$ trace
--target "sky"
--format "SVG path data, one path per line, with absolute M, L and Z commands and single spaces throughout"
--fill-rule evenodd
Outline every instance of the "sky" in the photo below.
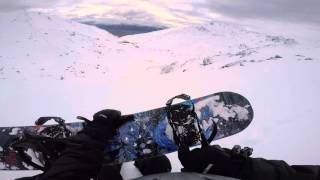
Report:
M 81 21 L 94 21 L 115 24 L 136 24 L 152 26 L 161 26 L 174 27 L 189 24 L 211 22 L 213 19 L 237 21 L 250 20 L 269 20 L 281 22 L 287 22 L 299 24 L 308 24 L 320 26 L 320 0 L 271 0 L 267 1 L 253 0 L 107 0 L 18 0 L 12 1 L 0 0 L 0 11 L 9 11 L 27 9 L 46 12 Z

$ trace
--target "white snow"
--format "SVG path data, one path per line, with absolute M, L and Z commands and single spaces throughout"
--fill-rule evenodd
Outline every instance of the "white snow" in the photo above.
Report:
M 5 168 L 5 167 L 4 163 L 0 162 L 0 168 Z
M 0 87 L 0 126 L 31 125 L 39 116 L 61 116 L 69 122 L 79 115 L 91 118 L 93 113 L 105 108 L 116 108 L 126 114 L 164 106 L 166 100 L 178 94 L 185 93 L 195 98 L 221 91 L 232 91 L 244 95 L 251 103 L 255 113 L 253 122 L 246 130 L 236 135 L 214 142 L 231 148 L 234 144 L 253 147 L 255 156 L 273 159 L 282 159 L 291 164 L 320 164 L 319 152 L 320 142 L 316 138 L 320 136 L 319 126 L 320 88 L 319 73 L 320 61 L 320 38 L 317 32 L 298 26 L 296 33 L 275 32 L 261 26 L 239 25 L 221 22 L 176 28 L 155 32 L 118 38 L 106 32 L 93 27 L 42 14 L 25 12 L 0 14 Z M 140 175 L 130 162 L 122 167 L 123 179 L 129 179 Z M 23 176 L 25 172 L 1 171 L 1 179 Z M 179 171 L 181 166 L 175 153 L 168 155 L 172 162 L 174 171 Z M 28 171 L 27 174 L 38 173 Z

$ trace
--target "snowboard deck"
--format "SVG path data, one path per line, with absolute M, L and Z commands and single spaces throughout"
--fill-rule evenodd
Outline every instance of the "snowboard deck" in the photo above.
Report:
M 133 118 L 118 129 L 117 134 L 109 142 L 105 150 L 105 157 L 115 163 L 119 163 L 131 161 L 143 157 L 150 157 L 177 151 L 177 147 L 174 142 L 172 129 L 168 122 L 166 107 L 154 109 L 127 116 Z M 232 92 L 220 92 L 206 96 L 191 100 L 194 104 L 196 113 L 203 132 L 206 138 L 210 137 L 212 133 L 216 133 L 214 140 L 224 138 L 238 133 L 245 129 L 252 121 L 254 113 L 250 103 L 246 98 L 239 94 Z M 23 135 L 25 131 L 39 134 L 48 127 L 53 127 L 58 125 L 45 125 L 41 126 L 0 127 L 0 169 L 5 170 L 31 170 L 36 169 L 22 161 L 21 157 L 8 145 L 16 138 Z M 39 165 L 43 164 L 43 160 L 40 153 L 29 148 L 26 152 L 31 159 Z M 74 134 L 81 130 L 84 126 L 84 122 L 66 123 L 68 129 Z M 215 128 L 213 125 L 215 123 L 217 132 L 213 132 Z M 197 141 L 194 145 L 199 145 L 201 141 Z

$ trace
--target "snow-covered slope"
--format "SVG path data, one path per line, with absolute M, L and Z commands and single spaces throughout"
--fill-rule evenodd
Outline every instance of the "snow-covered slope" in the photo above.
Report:
M 92 26 L 83 25 L 75 22 L 63 20 L 57 17 L 51 17 L 41 13 L 20 12 L 10 13 L 1 13 L 0 18 L 1 31 L 0 36 L 0 60 L 1 64 L 0 71 L 0 79 L 7 80 L 43 78 L 63 79 L 69 76 L 80 78 L 97 75 L 106 76 L 111 63 L 117 61 L 110 61 L 113 55 L 120 51 L 123 46 L 118 43 L 118 38 L 105 31 L 99 29 Z
M 242 66 L 263 63 L 270 61 L 307 61 L 317 59 L 315 50 L 320 48 L 313 44 L 307 43 L 302 39 L 296 39 L 293 37 L 284 37 L 284 36 L 258 32 L 247 26 L 233 24 L 221 22 L 212 22 L 208 24 L 194 26 L 190 26 L 182 28 L 170 29 L 151 33 L 122 37 L 126 41 L 134 43 L 141 47 L 147 52 L 148 60 L 146 63 L 149 69 L 159 69 L 162 74 L 174 71 L 184 72 L 197 67 L 201 67 L 210 66 L 211 69 L 221 69 L 236 66 Z
M 167 99 L 177 94 L 186 93 L 193 97 L 197 97 L 220 91 L 234 91 L 247 97 L 253 106 L 255 113 L 254 121 L 245 131 L 234 136 L 215 142 L 230 147 L 234 144 L 253 147 L 255 156 L 262 156 L 267 158 L 282 159 L 294 164 L 320 164 L 319 154 L 320 142 L 315 139 L 320 136 L 319 128 L 320 86 L 319 73 L 320 63 L 320 37 L 306 30 L 299 30 L 296 36 L 287 36 L 282 32 L 261 31 L 252 27 L 220 22 L 215 22 L 208 24 L 171 29 L 138 35 L 128 36 L 119 39 L 99 29 L 40 14 L 0 14 L 0 26 L 4 29 L 0 34 L 0 126 L 29 125 L 39 116 L 54 115 L 63 117 L 69 121 L 74 121 L 76 114 L 89 117 L 95 112 L 104 108 L 112 108 L 119 109 L 125 114 L 163 106 Z M 126 164 L 122 171 L 125 179 L 134 177 L 132 164 Z M 174 171 L 179 171 L 180 165 L 175 154 L 171 156 Z

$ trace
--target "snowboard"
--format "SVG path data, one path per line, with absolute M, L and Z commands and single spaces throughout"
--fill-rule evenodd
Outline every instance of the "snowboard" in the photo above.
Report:
M 110 162 L 118 164 L 125 162 L 132 161 L 138 158 L 151 157 L 177 151 L 177 135 L 180 143 L 187 143 L 188 146 L 194 146 L 199 145 L 205 140 L 208 144 L 213 140 L 224 138 L 238 133 L 244 130 L 250 124 L 253 119 L 254 113 L 251 104 L 246 98 L 239 94 L 232 92 L 221 92 L 194 99 L 186 99 L 182 102 L 173 104 L 173 98 L 168 101 L 165 107 L 155 109 L 124 116 L 126 123 L 121 126 L 117 131 L 116 135 L 110 140 L 105 148 L 105 158 Z M 74 135 L 81 130 L 85 126 L 85 122 L 64 123 L 63 119 L 58 117 L 48 117 L 44 120 L 54 119 L 59 123 L 55 125 L 43 125 L 45 122 L 36 122 L 36 126 L 0 127 L 0 170 L 28 170 L 39 169 L 25 162 L 20 153 L 15 149 L 11 147 L 12 143 L 26 134 L 34 134 L 51 138 L 62 138 Z M 23 154 L 32 161 L 40 166 L 44 164 L 45 160 L 40 152 L 32 146 L 24 150 Z

